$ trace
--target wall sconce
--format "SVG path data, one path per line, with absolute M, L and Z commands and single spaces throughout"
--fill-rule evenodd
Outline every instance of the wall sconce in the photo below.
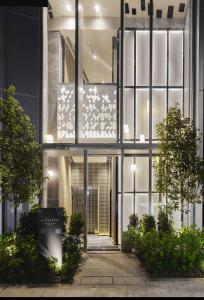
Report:
M 141 143 L 145 143 L 145 135 L 141 134 L 140 135 L 140 141 Z
M 53 135 L 47 135 L 49 134 L 45 135 L 45 142 L 48 143 L 53 143 Z
M 136 170 L 136 164 L 131 164 L 131 171 L 135 172 Z
M 52 170 L 48 170 L 48 174 L 49 178 L 53 178 L 54 176 L 54 171 Z
M 125 134 L 129 134 L 129 128 L 128 124 L 124 124 L 124 132 Z

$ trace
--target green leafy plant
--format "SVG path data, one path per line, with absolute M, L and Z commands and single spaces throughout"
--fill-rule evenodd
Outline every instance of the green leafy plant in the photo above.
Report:
M 137 215 L 138 214 L 133 214 L 129 216 L 129 223 L 128 227 L 130 227 L 137 228 L 139 224 L 139 219 Z
M 83 233 L 84 223 L 85 225 L 84 219 L 81 213 L 76 213 L 72 214 L 72 215 L 70 219 L 69 230 L 69 235 L 76 235 L 78 237 Z
M 155 187 L 158 193 L 167 197 L 168 201 L 167 205 L 172 210 L 181 210 L 181 222 L 183 226 L 183 216 L 184 212 L 188 212 L 187 208 L 189 203 L 200 203 L 201 197 L 200 189 L 203 193 L 203 189 L 199 188 L 203 186 L 203 160 L 198 155 L 198 151 L 200 140 L 200 135 L 192 122 L 187 118 L 183 118 L 179 106 L 169 108 L 167 116 L 163 121 L 157 124 L 157 133 L 159 141 L 158 149 L 159 155 L 159 159 L 155 160 L 154 164 L 156 179 L 156 183 Z
M 153 229 L 156 229 L 156 224 L 154 216 L 150 215 L 144 214 L 142 219 L 141 222 L 141 226 L 144 233 L 146 233 Z
M 17 233 L 19 236 L 23 236 L 32 235 L 37 241 L 38 237 L 38 205 L 34 205 L 28 213 L 24 213 L 21 215 L 17 229 Z
M 36 139 L 37 135 L 28 115 L 25 114 L 20 104 L 15 98 L 15 89 L 13 85 L 8 88 L 3 90 L 3 98 L 0 99 L 0 123 L 2 124 L 2 128 L 0 131 L 0 172 L 1 198 L 1 202 L 12 201 L 14 205 L 15 210 L 14 217 L 15 230 L 17 223 L 17 208 L 19 204 L 25 202 L 34 203 L 34 201 L 40 194 L 42 190 L 43 179 L 42 160 L 42 150 L 40 145 Z
M 161 207 L 160 205 L 158 216 L 158 220 L 157 224 L 158 228 L 158 233 L 161 234 L 165 233 L 172 232 L 173 228 L 173 218 L 171 213 L 167 211 L 166 207 Z
M 131 253 L 133 248 L 134 248 L 135 244 L 135 230 L 133 228 L 129 228 L 128 231 L 126 231 L 122 232 L 121 247 L 121 251 L 127 253 Z

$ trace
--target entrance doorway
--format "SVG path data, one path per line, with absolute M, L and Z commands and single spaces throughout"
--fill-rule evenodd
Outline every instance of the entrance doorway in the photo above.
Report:
M 87 214 L 86 218 L 87 222 L 87 250 L 113 250 L 119 248 L 114 244 L 117 244 L 117 240 L 115 237 L 117 213 L 115 209 L 117 200 L 116 187 L 116 176 L 115 172 L 114 163 L 115 158 L 109 155 L 88 155 L 88 170 L 87 193 Z
M 85 247 L 89 250 L 111 250 L 117 248 L 118 240 L 118 193 L 117 189 L 118 181 L 117 166 L 118 154 L 113 154 L 108 151 L 100 151 L 89 150 L 87 157 L 84 151 L 70 150 L 48 150 L 44 152 L 45 174 L 50 178 L 46 182 L 43 206 L 46 207 L 63 207 L 68 215 L 68 220 L 70 220 L 72 213 L 80 213 L 84 216 L 86 224 L 85 233 Z

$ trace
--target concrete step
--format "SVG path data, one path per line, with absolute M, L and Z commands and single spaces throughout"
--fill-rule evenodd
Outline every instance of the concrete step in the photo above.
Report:
M 87 251 L 120 251 L 119 247 L 117 245 L 113 246 L 115 245 L 111 246 L 89 246 L 87 247 Z

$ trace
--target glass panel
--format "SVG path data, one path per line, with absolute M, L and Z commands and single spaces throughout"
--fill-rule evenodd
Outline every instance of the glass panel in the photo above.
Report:
M 123 199 L 123 231 L 127 231 L 129 222 L 129 216 L 133 213 L 134 205 L 133 195 L 129 194 L 124 194 Z M 118 243 L 121 244 L 121 195 L 119 195 L 118 198 Z
M 149 195 L 147 194 L 136 194 L 135 197 L 136 197 L 135 206 L 135 212 L 138 216 L 140 219 L 144 214 L 148 214 L 149 210 Z
M 49 178 L 45 181 L 44 186 L 43 200 L 42 207 L 64 207 L 69 218 L 73 212 L 79 212 L 83 213 L 83 207 L 84 175 L 84 161 L 83 152 L 76 150 L 77 151 L 59 150 L 48 150 L 44 152 L 44 175 Z
M 152 163 L 152 191 L 156 192 L 154 191 L 156 191 L 155 187 L 156 181 L 155 170 L 153 166 L 154 162 L 157 162 L 158 164 L 159 157 L 157 156 L 153 156 Z
M 123 229 L 125 232 L 128 228 L 129 221 L 129 217 L 132 213 L 133 215 L 134 199 L 134 198 L 132 194 L 124 194 L 123 201 Z
M 167 31 L 153 31 L 153 86 L 166 86 L 167 82 Z
M 125 70 L 124 82 L 126 86 L 134 86 L 134 32 L 133 30 L 131 31 L 125 31 L 125 43 L 124 52 L 125 50 L 124 58 L 125 56 L 124 67 L 125 65 L 124 72 Z
M 152 212 L 153 216 L 157 219 L 159 211 L 159 206 L 161 205 L 165 205 L 166 203 L 165 199 L 163 196 L 160 203 L 159 198 L 159 194 L 155 193 L 153 193 L 152 196 Z
M 124 91 L 123 116 L 124 123 L 123 127 L 124 133 L 124 140 L 127 140 L 134 139 L 134 89 L 125 89 Z
M 81 4 L 81 9 L 80 28 L 81 57 L 80 64 L 80 74 L 83 79 L 83 95 L 80 99 L 79 108 L 79 141 L 82 143 L 114 143 L 117 139 L 117 126 L 116 122 L 117 108 L 117 89 L 115 84 L 117 76 L 117 51 L 119 35 L 120 19 L 120 0 L 111 1 L 105 0 L 98 0 L 97 2 L 89 1 L 83 1 Z M 114 22 L 110 21 L 114 18 Z M 89 88 L 85 87 L 89 85 Z
M 183 86 L 183 31 L 170 31 L 169 34 L 169 86 Z
M 134 168 L 135 162 L 134 157 L 124 157 L 124 168 L 123 175 L 124 173 L 123 182 L 124 180 L 123 186 L 124 192 L 133 192 L 134 190 Z
M 89 156 L 88 159 L 88 203 L 87 208 L 88 212 L 87 221 L 87 230 L 89 234 L 110 235 L 110 209 L 111 205 L 110 201 L 111 201 L 110 197 L 111 191 L 111 180 L 110 182 L 111 174 L 111 160 L 106 156 Z
M 62 88 L 61 84 L 66 83 L 70 85 L 74 96 L 75 88 L 75 0 L 70 0 L 68 5 L 62 1 L 57 1 L 51 0 L 50 4 L 52 8 L 53 17 L 52 22 L 48 22 L 48 41 L 46 58 L 44 54 L 44 65 L 47 70 L 47 89 L 44 90 L 43 99 L 43 143 L 59 143 L 64 141 L 64 138 L 68 138 L 68 142 L 74 142 L 75 133 L 74 122 L 74 111 L 71 112 L 72 116 L 71 121 L 67 119 L 60 120 L 59 110 L 65 111 L 68 107 L 68 103 L 74 109 L 72 101 L 67 94 L 63 91 L 60 96 L 62 96 L 64 101 L 62 106 L 62 98 L 59 99 L 59 92 Z M 64 127 L 68 126 L 68 132 L 64 133 Z M 60 19 L 63 22 L 56 22 Z
M 181 111 L 183 111 L 183 89 L 169 89 L 169 90 L 168 107 L 173 106 L 175 106 L 177 102 L 178 103 L 180 108 L 181 108 Z
M 137 89 L 136 92 L 136 138 L 140 140 L 141 136 L 142 134 L 146 140 L 147 139 L 149 138 L 149 89 Z
M 149 31 L 145 30 L 143 31 L 137 31 L 136 34 L 136 85 L 139 86 L 147 86 L 149 85 L 149 81 L 150 53 L 150 35 Z
M 161 121 L 166 117 L 166 89 L 153 89 L 153 96 L 152 115 L 152 135 L 153 139 L 155 139 L 157 138 L 156 131 L 156 124 Z
M 148 191 L 149 189 L 149 158 L 147 157 L 136 157 L 136 189 L 137 193 L 139 191 Z

